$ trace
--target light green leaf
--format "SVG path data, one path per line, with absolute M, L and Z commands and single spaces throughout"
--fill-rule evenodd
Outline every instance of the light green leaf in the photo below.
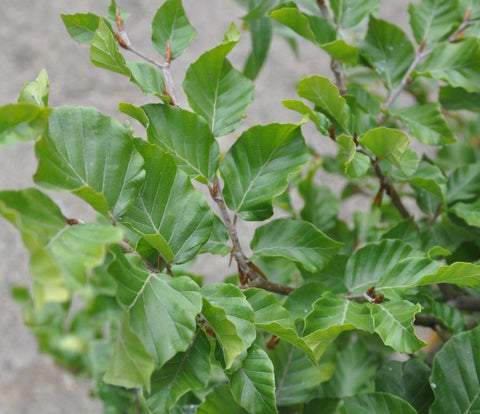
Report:
M 210 377 L 211 366 L 210 365 L 210 344 L 204 332 L 198 331 L 192 343 L 186 351 L 177 354 L 160 369 L 155 371 L 152 375 L 151 380 L 151 392 L 147 399 L 147 403 L 150 409 L 154 412 L 167 412 L 174 407 L 180 397 L 190 390 L 197 390 L 206 388 Z
M 130 254 L 124 254 L 116 248 L 115 257 L 108 269 L 117 284 L 117 295 L 120 302 L 129 311 L 132 328 L 139 337 L 147 350 L 154 358 L 158 369 L 179 352 L 186 351 L 195 335 L 196 329 L 196 318 L 202 307 L 202 298 L 197 284 L 188 277 L 172 277 L 159 273 L 150 273 L 140 257 Z
M 229 379 L 232 393 L 238 404 L 252 414 L 258 414 L 277 413 L 275 397 L 275 388 L 274 367 L 266 352 L 256 346 L 252 346 L 248 351 L 247 356 L 243 362 L 242 366 L 236 371 L 226 375 Z
M 276 382 L 276 399 L 278 407 L 298 404 L 310 401 L 318 391 L 318 386 L 331 377 L 335 369 L 335 364 L 332 360 L 320 361 L 317 365 L 308 359 L 302 351 L 284 342 L 280 341 L 273 350 L 269 350 L 268 353 L 273 363 Z
M 409 4 L 408 9 L 410 17 L 410 24 L 416 41 L 419 45 L 425 39 L 425 45 L 430 46 L 445 38 L 452 30 L 453 24 L 460 24 L 462 18 L 458 10 L 458 0 L 423 0 L 416 4 Z
M 230 387 L 227 385 L 221 385 L 214 388 L 209 392 L 204 400 L 197 409 L 196 414 L 223 414 L 227 413 L 232 414 L 248 414 L 248 412 L 238 405 L 234 399 Z
M 345 164 L 345 173 L 348 177 L 355 178 L 364 176 L 367 172 L 371 164 L 370 158 L 365 154 L 358 152 L 351 136 L 342 134 L 338 138 L 338 144 L 340 148 L 339 152 L 337 154 L 337 158 L 341 162 Z
M 306 39 L 316 44 L 321 45 L 325 43 L 329 43 L 334 41 L 336 36 L 335 30 L 331 24 L 325 19 L 315 15 L 309 15 L 302 13 L 297 7 L 285 7 L 273 11 L 268 15 L 272 18 L 276 20 Z
M 478 199 L 471 203 L 466 203 L 460 202 L 453 204 L 455 205 L 448 210 L 453 213 L 458 217 L 462 218 L 468 224 L 476 227 L 480 227 L 480 199 Z
M 342 398 L 359 394 L 365 391 L 378 368 L 378 356 L 373 353 L 361 339 L 355 342 L 348 344 L 346 348 L 338 351 L 336 357 L 336 365 L 334 374 L 330 380 L 321 385 L 320 390 L 320 395 L 331 398 Z
M 313 180 L 313 176 L 301 181 L 298 187 L 299 192 L 304 201 L 304 205 L 300 213 L 302 219 L 311 223 L 320 230 L 324 232 L 329 230 L 335 226 L 335 219 L 339 210 L 339 201 L 333 192 L 327 186 L 318 186 Z
M 377 10 L 381 0 L 367 0 L 360 3 L 355 0 L 331 0 L 330 5 L 334 14 L 334 20 L 337 25 L 344 28 L 349 28 L 357 25 L 371 13 Z
M 383 127 L 378 127 L 370 130 L 362 136 L 359 142 L 363 147 L 368 149 L 374 153 L 379 159 L 389 158 L 398 159 L 400 155 L 407 149 L 409 142 L 408 136 L 402 131 L 395 129 Z
M 374 325 L 374 330 L 381 338 L 384 343 L 390 346 L 398 352 L 410 354 L 416 351 L 427 344 L 417 337 L 413 328 L 413 322 L 416 314 L 420 312 L 422 308 L 419 304 L 414 304 L 404 300 L 399 301 L 391 301 L 374 304 L 369 304 Z
M 471 263 L 457 262 L 450 265 L 441 266 L 434 274 L 426 275 L 420 280 L 419 285 L 423 285 L 443 283 L 451 283 L 460 286 L 476 287 L 480 286 L 480 266 Z
M 158 147 L 141 140 L 137 140 L 138 148 L 145 160 L 146 174 L 145 183 L 140 195 L 129 210 L 121 219 L 122 223 L 133 229 L 161 253 L 168 262 L 180 264 L 192 259 L 209 238 L 212 230 L 213 214 L 203 195 L 193 187 L 188 176 L 177 169 L 172 158 Z
M 430 145 L 442 145 L 457 141 L 449 128 L 440 110 L 439 104 L 434 102 L 421 105 L 416 105 L 395 111 L 394 116 L 401 120 L 408 128 L 410 132 L 416 139 L 425 144 Z
M 480 411 L 480 401 L 479 397 L 480 381 L 479 375 L 480 369 L 480 362 L 478 358 L 478 350 L 480 346 L 480 328 L 475 329 L 455 336 L 445 344 L 441 350 L 437 353 L 434 361 L 432 374 L 430 382 L 436 398 L 430 410 L 430 414 L 453 413 L 472 413 Z
M 239 40 L 239 30 L 233 25 L 226 34 L 223 43 L 201 55 L 188 69 L 183 84 L 183 88 L 187 96 L 189 104 L 193 110 L 206 120 L 215 136 L 223 136 L 233 131 L 240 125 L 241 121 L 246 115 L 246 109 L 253 102 L 254 86 L 252 81 L 233 68 L 226 56 Z
M 226 154 L 220 166 L 220 171 L 225 183 L 223 193 L 227 207 L 238 212 L 240 217 L 246 220 L 263 220 L 273 215 L 272 204 L 272 198 L 278 196 L 284 192 L 288 184 L 288 175 L 299 171 L 301 167 L 308 159 L 306 146 L 299 126 L 291 124 L 271 124 L 267 125 L 257 125 L 244 132 Z
M 50 112 L 50 108 L 41 107 L 36 104 L 22 102 L 20 103 L 11 103 L 0 107 L 0 146 L 7 146 L 19 141 L 31 141 L 35 140 L 44 133 L 47 127 L 48 117 Z
M 248 28 L 251 34 L 252 50 L 246 61 L 243 74 L 252 80 L 256 78 L 262 67 L 267 56 L 271 41 L 272 35 L 272 25 L 271 20 L 267 17 L 263 16 L 255 19 L 247 20 Z M 262 0 L 259 2 L 260 6 L 266 1 Z
M 474 200 L 480 195 L 480 164 L 476 163 L 463 166 L 453 171 L 448 178 L 447 187 L 447 199 L 449 205 L 460 201 L 469 201 Z
M 470 92 L 476 92 L 480 91 L 480 40 L 473 38 L 467 38 L 459 42 L 451 44 L 440 45 L 434 49 L 432 53 L 424 63 L 417 68 L 418 74 L 427 76 L 444 81 L 454 87 L 461 87 Z
M 359 51 L 358 47 L 347 44 L 345 41 L 340 39 L 332 42 L 321 45 L 322 49 L 323 49 L 334 59 L 342 63 L 354 65 L 356 64 L 358 59 Z
M 345 99 L 341 97 L 338 89 L 330 80 L 324 77 L 315 75 L 302 79 L 299 83 L 297 89 L 299 96 L 312 102 L 316 105 L 318 110 L 325 114 L 331 121 L 339 125 L 340 127 L 345 128 L 345 124 L 347 119 L 347 114 L 345 110 L 346 103 Z
M 139 388 L 144 386 L 148 391 L 150 388 L 150 378 L 155 366 L 155 362 L 153 358 L 145 349 L 140 339 L 130 327 L 129 319 L 127 315 L 123 318 L 111 360 L 103 379 L 106 383 L 128 388 Z
M 152 22 L 152 43 L 154 47 L 161 56 L 166 56 L 167 45 L 169 42 L 173 60 L 181 55 L 189 46 L 192 39 L 196 37 L 197 33 L 190 23 L 183 8 L 181 0 L 166 0 L 156 12 Z
M 387 361 L 375 375 L 375 385 L 376 391 L 385 392 L 399 397 L 407 401 L 417 410 L 419 414 L 428 414 L 428 409 L 434 398 L 429 382 L 429 378 L 431 370 L 427 365 L 418 359 L 413 358 L 404 362 L 396 361 Z
M 202 314 L 205 319 L 215 334 L 215 335 L 223 354 L 223 361 L 226 369 L 230 369 L 237 357 L 241 355 L 244 350 L 243 347 L 243 343 L 237 331 L 235 324 L 228 319 L 227 316 L 226 310 L 219 306 L 217 306 L 204 297 L 203 302 Z
M 303 115 L 303 117 L 299 124 L 303 124 L 306 119 L 310 119 L 315 125 L 318 131 L 327 136 L 329 135 L 329 130 L 330 122 L 328 118 L 320 112 L 314 111 L 307 105 L 303 101 L 297 100 L 283 100 L 282 103 L 287 109 L 290 109 Z
M 480 112 L 480 92 L 468 92 L 464 89 L 459 87 L 444 86 L 440 88 L 439 99 L 441 104 L 445 109 L 452 110 L 460 110 L 465 109 L 471 111 Z
M 73 226 L 68 225 L 65 218 L 57 205 L 47 196 L 36 189 L 31 188 L 20 191 L 0 191 L 0 214 L 12 223 L 21 233 L 25 244 L 31 255 L 30 265 L 33 281 L 33 294 L 35 305 L 39 308 L 46 302 L 63 302 L 68 300 L 73 292 L 84 286 L 90 272 L 96 267 L 102 264 L 106 253 L 106 245 L 118 242 L 122 239 L 123 233 L 119 228 L 98 224 L 80 224 Z
M 121 102 L 123 103 L 119 103 L 119 111 L 126 114 L 139 122 L 146 128 L 148 125 L 149 121 L 145 113 L 142 108 L 129 103 L 127 103 Z
M 129 62 L 125 62 L 130 72 L 130 81 L 139 87 L 145 95 L 153 95 L 158 97 L 164 101 L 169 102 L 170 98 L 164 94 L 164 82 L 160 72 L 149 64 L 142 62 Z
M 253 251 L 253 257 L 271 256 L 276 257 L 282 257 L 297 263 L 310 272 L 319 271 L 327 262 L 343 245 L 331 239 L 313 225 L 305 221 L 296 220 L 287 218 L 280 218 L 272 221 L 256 229 L 251 243 L 251 247 Z
M 111 27 L 107 24 L 103 18 L 99 22 L 98 27 L 90 44 L 90 58 L 93 64 L 96 66 L 116 72 L 130 77 L 130 71 L 126 64 L 124 57 L 118 50 L 118 43 L 114 35 L 113 35 Z
M 373 332 L 372 320 L 369 309 L 366 303 L 358 303 L 348 300 L 343 297 L 337 297 L 330 293 L 325 293 L 314 305 L 313 311 L 309 313 L 305 319 L 305 326 L 303 338 L 306 344 L 310 346 L 314 353 L 317 360 L 321 357 L 328 347 L 338 336 L 342 332 L 355 329 L 361 329 L 369 332 Z
M 370 16 L 368 31 L 361 52 L 365 58 L 378 74 L 384 81 L 389 90 L 398 86 L 414 59 L 415 53 L 414 48 L 406 34 L 398 27 L 398 26 Z
M 207 124 L 200 116 L 185 110 L 168 105 L 150 104 L 142 107 L 149 120 L 147 135 L 149 142 L 159 145 L 167 152 L 173 156 L 178 167 L 194 178 L 200 176 L 205 181 L 213 182 L 215 178 L 220 155 L 219 147 Z
M 61 14 L 61 17 L 66 28 L 69 33 L 73 39 L 79 43 L 84 44 L 89 44 L 92 40 L 99 25 L 101 18 L 95 14 L 89 13 L 84 14 L 80 13 L 75 14 Z
M 48 104 L 49 86 L 49 82 L 48 75 L 45 69 L 42 69 L 37 78 L 33 81 L 25 83 L 19 95 L 18 102 L 24 102 L 46 107 Z
M 361 293 L 373 286 L 376 286 L 378 282 L 388 274 L 400 260 L 421 255 L 421 252 L 415 250 L 409 245 L 399 240 L 387 240 L 389 239 L 374 243 L 369 243 L 355 252 L 355 254 L 348 259 L 345 275 L 345 282 L 351 293 Z
M 255 321 L 255 314 L 251 306 L 240 289 L 234 285 L 222 283 L 217 283 L 204 286 L 201 291 L 205 299 L 212 305 L 225 310 L 227 320 L 234 324 L 239 337 L 243 343 L 242 352 L 247 350 L 256 338 Z
M 385 393 L 375 392 L 377 393 L 362 394 L 352 397 L 345 398 L 344 403 L 345 414 L 363 414 L 380 413 L 411 414 L 415 414 L 416 410 L 406 401 L 396 396 Z
M 93 108 L 71 107 L 62 107 L 52 111 L 49 121 L 49 133 L 36 143 L 36 154 L 39 159 L 39 167 L 34 177 L 35 181 L 50 189 L 71 191 L 89 203 L 99 212 L 117 219 L 134 203 L 144 179 L 143 159 L 135 149 L 132 138 L 124 127 L 111 118 L 102 114 Z
M 255 326 L 275 336 L 281 340 L 289 343 L 297 347 L 303 351 L 302 355 L 306 355 L 313 360 L 314 356 L 309 347 L 299 337 L 295 326 L 287 310 L 280 305 L 273 294 L 261 289 L 254 288 L 244 289 L 244 294 L 254 310 L 255 314 Z

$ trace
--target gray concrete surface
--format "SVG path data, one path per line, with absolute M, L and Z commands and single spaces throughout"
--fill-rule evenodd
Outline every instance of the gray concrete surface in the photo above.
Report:
M 151 101 L 129 84 L 126 78 L 95 67 L 89 62 L 88 47 L 77 44 L 66 34 L 59 13 L 92 12 L 103 15 L 109 4 L 109 0 L 0 0 L 2 19 L 0 27 L 0 105 L 15 100 L 24 82 L 33 80 L 43 67 L 47 70 L 51 81 L 50 102 L 52 106 L 68 105 L 93 106 L 123 122 L 127 117 L 117 111 L 118 103 L 124 101 L 140 104 Z M 15 229 L 0 218 L 0 414 L 101 413 L 101 404 L 88 398 L 89 383 L 76 379 L 56 366 L 48 357 L 39 355 L 35 341 L 23 324 L 21 307 L 10 299 L 10 287 L 17 285 L 29 286 L 28 256 Z M 280 100 L 295 97 L 294 84 L 301 77 L 316 73 L 329 76 L 327 55 L 303 41 L 300 47 L 300 60 L 296 60 L 282 39 L 275 39 L 269 59 L 257 81 L 256 100 L 249 110 L 245 126 L 259 123 L 296 121 L 297 117 L 282 107 Z M 199 33 L 190 50 L 174 64 L 173 71 L 178 93 L 186 66 L 205 50 L 220 42 L 232 19 L 240 26 L 243 12 L 235 3 L 227 0 L 184 0 L 184 4 L 191 21 Z M 0 189 L 16 189 L 34 185 L 31 178 L 36 168 L 32 144 L 19 143 L 12 147 L 0 149 Z M 125 0 L 117 2 L 133 14 L 127 22 L 127 30 L 131 39 L 138 48 L 155 55 L 149 43 L 151 18 L 161 2 L 157 0 Z M 394 2 L 383 0 L 381 15 L 406 27 L 406 0 Z M 65 195 L 54 195 L 67 216 L 85 217 L 85 210 L 75 197 Z M 225 261 L 208 258 L 197 266 L 199 272 L 214 274 L 227 273 Z M 249 47 L 248 35 L 246 33 L 230 57 L 236 67 L 241 68 Z M 181 104 L 186 104 L 186 98 L 179 92 Z M 326 139 L 325 150 L 330 151 L 329 144 Z M 126 56 L 133 61 L 135 56 Z

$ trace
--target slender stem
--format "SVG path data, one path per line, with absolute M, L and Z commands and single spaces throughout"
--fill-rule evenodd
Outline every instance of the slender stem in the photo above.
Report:
M 136 250 L 132 248 L 126 239 L 123 239 L 119 244 L 123 252 L 133 254 L 139 257 L 145 264 L 151 273 L 160 273 L 160 270 L 156 268 L 142 256 Z M 170 276 L 174 276 L 171 272 L 171 267 L 170 267 L 166 265 L 167 271 L 167 272 Z M 164 263 L 168 263 L 167 261 L 163 259 Z

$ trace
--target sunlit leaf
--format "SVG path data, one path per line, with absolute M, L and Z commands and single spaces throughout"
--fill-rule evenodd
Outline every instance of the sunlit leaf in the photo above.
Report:
M 92 40 L 99 25 L 101 18 L 95 14 L 89 13 L 81 14 L 83 13 L 78 13 L 74 14 L 61 14 L 61 17 L 66 28 L 69 33 L 73 39 L 79 43 L 85 44 L 89 44 Z
M 48 75 L 45 69 L 42 70 L 34 81 L 26 82 L 21 91 L 18 99 L 18 103 L 23 102 L 39 105 L 38 106 L 48 106 L 49 86 L 49 80 Z

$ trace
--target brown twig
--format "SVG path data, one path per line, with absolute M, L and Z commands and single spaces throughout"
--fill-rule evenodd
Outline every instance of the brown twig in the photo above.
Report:
M 160 270 L 156 268 L 138 252 L 130 246 L 127 239 L 123 239 L 119 244 L 123 252 L 133 254 L 139 257 L 144 263 L 147 267 L 149 269 L 150 273 L 160 273 Z M 162 258 L 166 268 L 166 273 L 173 277 L 174 276 L 171 269 L 171 264 L 167 262 L 164 257 L 160 255 Z

